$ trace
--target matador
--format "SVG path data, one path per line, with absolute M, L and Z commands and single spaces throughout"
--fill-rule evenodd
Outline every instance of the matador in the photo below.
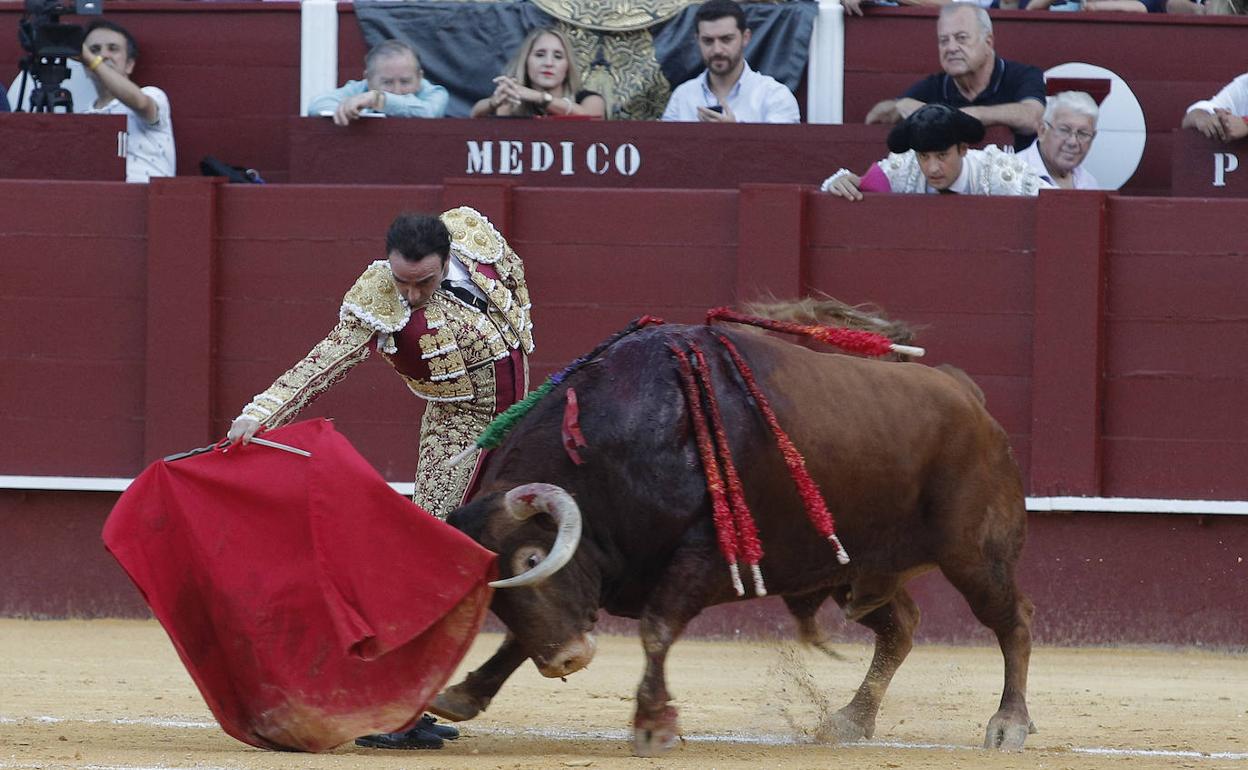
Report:
M 436 216 L 399 214 L 386 235 L 386 259 L 372 262 L 343 297 L 337 326 L 292 368 L 245 406 L 229 431 L 230 441 L 247 441 L 261 428 L 272 428 L 290 422 L 302 408 L 333 385 L 375 348 L 392 366 L 413 393 L 428 402 L 422 419 L 413 502 L 442 519 L 466 499 L 482 458 L 445 468 L 444 462 L 468 448 L 493 418 L 525 395 L 528 388 L 527 356 L 534 350 L 529 296 L 521 261 L 486 217 L 469 207 L 460 207 Z

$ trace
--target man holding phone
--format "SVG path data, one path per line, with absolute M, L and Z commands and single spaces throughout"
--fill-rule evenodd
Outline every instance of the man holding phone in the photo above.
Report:
M 662 117 L 664 121 L 708 122 L 795 123 L 801 121 L 797 100 L 787 87 L 771 77 L 752 70 L 743 55 L 751 34 L 747 27 L 743 10 L 732 0 L 707 0 L 695 14 L 696 38 L 706 70 L 697 77 L 678 86 L 673 92 Z

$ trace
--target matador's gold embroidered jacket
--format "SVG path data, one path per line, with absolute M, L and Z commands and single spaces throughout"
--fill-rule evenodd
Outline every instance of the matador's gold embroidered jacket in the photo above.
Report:
M 468 447 L 491 420 L 527 392 L 527 356 L 534 348 L 529 296 L 520 259 L 484 216 L 465 206 L 441 215 L 451 235 L 451 259 L 458 259 L 489 302 L 486 313 L 439 288 L 425 306 L 414 313 L 395 285 L 387 260 L 374 261 L 347 292 L 340 308 L 338 325 L 302 359 L 241 411 L 270 429 L 292 421 L 297 413 L 368 356 L 372 341 L 414 394 L 428 401 L 422 421 L 418 464 L 413 501 L 441 518 L 460 504 L 477 469 L 477 463 L 465 462 L 448 471 L 443 462 Z

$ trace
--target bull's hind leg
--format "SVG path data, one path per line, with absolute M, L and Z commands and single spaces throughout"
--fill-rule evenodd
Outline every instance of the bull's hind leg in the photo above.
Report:
M 920 611 L 904 588 L 898 588 L 888 602 L 860 618 L 859 622 L 876 633 L 874 655 L 866 676 L 850 703 L 829 717 L 818 731 L 818 739 L 843 742 L 872 737 L 880 704 L 893 676 L 912 648 L 914 631 L 920 620 Z M 851 599 L 848 588 L 842 587 L 832 595 L 843 608 Z
M 1031 623 L 1034 605 L 1018 590 L 1015 579 L 1013 559 L 989 557 L 981 561 L 941 566 L 942 570 L 951 583 L 963 594 L 976 617 L 996 634 L 1004 658 L 1004 687 L 999 709 L 989 721 L 983 747 L 1007 750 L 1021 750 L 1029 732 L 1034 732 L 1026 704 L 1026 690 L 1031 643 Z
M 797 623 L 798 641 L 810 646 L 837 660 L 845 660 L 844 656 L 831 647 L 829 635 L 817 622 L 816 615 L 820 607 L 832 592 L 830 588 L 809 593 L 794 595 L 787 595 L 783 597 L 787 607 Z

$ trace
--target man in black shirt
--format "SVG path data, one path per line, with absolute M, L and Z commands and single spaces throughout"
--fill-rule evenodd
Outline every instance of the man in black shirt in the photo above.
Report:
M 881 102 L 870 110 L 865 123 L 894 123 L 905 118 L 927 103 L 942 103 L 960 109 L 977 118 L 986 126 L 1005 125 L 1013 130 L 1015 150 L 1022 150 L 1033 142 L 1044 110 L 1046 96 L 1043 74 L 1038 68 L 997 57 L 994 50 L 991 20 L 985 10 L 970 3 L 958 2 L 942 7 L 937 23 L 938 49 L 943 72 L 929 76 L 911 86 L 901 98 Z

